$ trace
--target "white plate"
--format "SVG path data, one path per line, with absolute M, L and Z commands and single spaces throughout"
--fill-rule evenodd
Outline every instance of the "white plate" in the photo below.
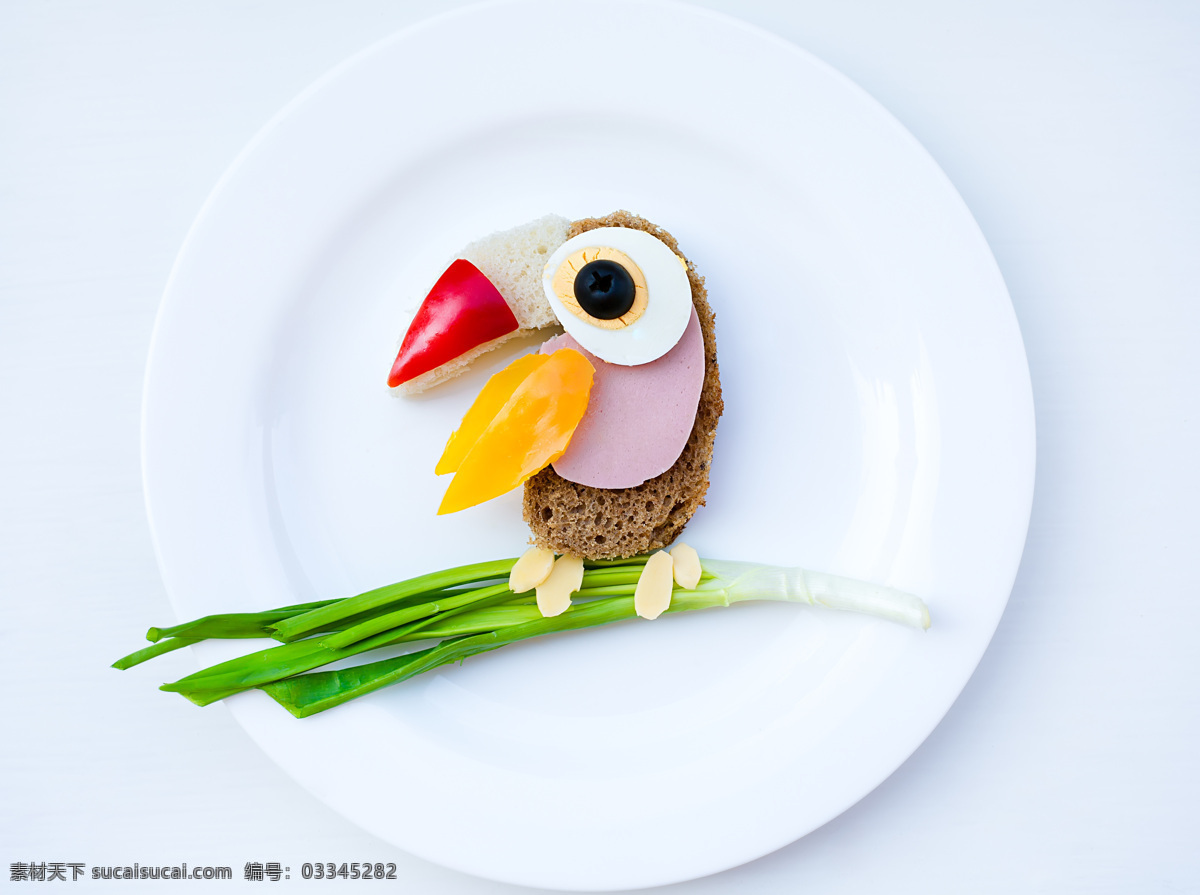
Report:
M 229 701 L 230 709 L 265 751 L 304 786 L 365 829 L 424 858 L 484 877 L 545 887 L 611 889 L 668 883 L 730 868 L 805 835 L 863 797 L 911 754 L 943 716 L 980 660 L 1006 602 L 1023 548 L 1034 479 L 1034 433 L 1030 383 L 1019 331 L 1000 274 L 970 213 L 935 163 L 897 122 L 847 79 L 792 45 L 722 16 L 668 3 L 530 1 L 480 6 L 429 21 L 361 53 L 313 86 L 264 129 L 221 181 L 186 241 L 162 303 L 148 369 L 144 413 L 144 482 L 163 575 L 180 617 L 339 596 L 447 565 L 516 554 L 527 541 L 517 493 L 451 517 L 434 516 L 444 483 L 431 470 L 445 438 L 484 379 L 517 349 L 421 401 L 396 400 L 383 385 L 400 331 L 442 264 L 469 239 L 551 212 L 580 217 L 628 207 L 669 228 L 709 281 L 726 399 L 708 501 L 685 535 L 706 556 L 800 565 L 887 582 L 923 594 L 935 621 L 927 634 L 860 617 L 764 603 L 517 644 L 299 722 L 257 691 Z M 245 650 L 245 644 L 200 648 L 205 663 Z

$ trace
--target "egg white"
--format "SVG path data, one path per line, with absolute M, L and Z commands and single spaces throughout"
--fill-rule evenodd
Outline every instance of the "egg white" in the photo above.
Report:
M 621 227 L 607 227 L 592 230 L 568 240 L 551 255 L 543 270 L 543 288 L 552 309 L 565 330 L 586 349 L 609 363 L 632 366 L 648 363 L 668 352 L 680 339 L 686 327 L 693 307 L 690 284 L 683 260 L 657 238 L 643 231 Z M 629 326 L 614 330 L 594 326 L 568 309 L 554 292 L 552 283 L 555 272 L 569 256 L 581 249 L 605 246 L 621 250 L 639 266 L 646 281 L 647 305 L 645 312 Z

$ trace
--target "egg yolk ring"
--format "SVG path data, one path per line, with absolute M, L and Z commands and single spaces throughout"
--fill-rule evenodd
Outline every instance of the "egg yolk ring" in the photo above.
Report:
M 645 277 L 641 270 L 627 254 L 614 248 L 602 246 L 593 246 L 576 251 L 567 257 L 554 274 L 551 285 L 555 295 L 570 312 L 590 325 L 609 330 L 619 330 L 628 327 L 640 318 L 647 308 L 648 292 Z M 600 319 L 589 314 L 579 305 L 574 292 L 575 276 L 585 265 L 598 260 L 608 260 L 621 265 L 630 275 L 634 284 L 634 300 L 629 310 L 619 317 L 611 319 Z

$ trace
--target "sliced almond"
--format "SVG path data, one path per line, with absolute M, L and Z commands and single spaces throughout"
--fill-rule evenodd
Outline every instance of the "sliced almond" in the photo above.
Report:
M 535 589 L 538 609 L 544 617 L 553 617 L 565 612 L 571 605 L 571 594 L 581 589 L 584 571 L 583 561 L 582 557 L 564 555 L 554 562 L 553 568 L 546 580 Z
M 669 552 L 673 562 L 673 573 L 675 582 L 681 587 L 687 590 L 693 590 L 699 583 L 702 572 L 700 561 L 697 550 L 682 542 L 675 545 Z
M 550 576 L 554 563 L 554 551 L 538 547 L 531 547 L 516 561 L 510 573 L 509 586 L 514 593 L 524 593 L 542 584 Z
M 647 619 L 655 619 L 670 606 L 673 583 L 673 560 L 669 553 L 658 551 L 649 558 L 639 578 L 634 595 L 636 614 Z

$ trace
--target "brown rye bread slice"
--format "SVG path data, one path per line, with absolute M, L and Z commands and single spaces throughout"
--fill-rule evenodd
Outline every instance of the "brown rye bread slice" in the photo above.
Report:
M 704 281 L 678 247 L 677 241 L 665 230 L 630 212 L 618 211 L 605 217 L 578 220 L 571 225 L 567 238 L 601 227 L 625 227 L 645 231 L 657 237 L 686 262 L 692 297 L 703 335 L 706 368 L 695 421 L 686 446 L 672 468 L 634 488 L 604 489 L 568 482 L 549 466 L 525 482 L 523 512 L 537 546 L 591 559 L 623 558 L 665 547 L 677 538 L 697 509 L 705 503 L 716 427 L 723 408 L 714 334 L 715 316 L 709 304 Z

